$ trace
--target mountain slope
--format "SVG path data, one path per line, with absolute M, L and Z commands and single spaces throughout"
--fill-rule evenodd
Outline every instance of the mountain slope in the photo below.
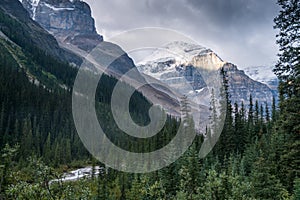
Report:
M 110 58 L 122 51 L 117 45 L 104 42 L 102 37 L 96 33 L 94 23 L 89 6 L 85 3 L 81 1 L 71 1 L 67 0 L 63 1 L 47 0 L 22 0 L 22 4 L 28 11 L 33 19 L 37 22 L 49 32 L 54 35 L 62 47 L 71 51 L 84 58 L 98 44 L 97 48 L 100 53 L 99 57 Z M 166 46 L 164 51 L 156 51 L 140 65 L 139 70 L 150 77 L 171 85 L 174 88 L 182 88 L 181 94 L 187 93 L 194 98 L 208 95 L 208 91 L 203 89 L 205 86 L 205 81 L 199 66 L 203 69 L 215 71 L 219 69 L 226 64 L 218 55 L 211 50 L 201 46 L 179 42 L 175 42 Z M 251 93 L 253 98 L 261 103 L 269 102 L 274 94 L 264 85 L 254 81 L 237 69 L 230 71 L 231 78 L 230 79 L 231 88 L 235 88 L 232 92 L 232 102 L 236 102 L 247 101 Z M 169 110 L 174 110 L 171 112 L 179 113 L 179 103 L 173 95 L 165 88 L 161 88 L 150 86 L 139 89 L 151 102 L 163 105 Z M 125 53 L 114 61 L 106 73 L 114 76 L 118 78 L 130 70 L 135 70 L 135 66 L 131 58 Z M 192 85 L 192 89 L 186 90 L 185 79 Z M 131 84 L 135 81 L 130 79 L 126 81 Z M 208 105 L 209 98 L 204 98 L 207 99 L 205 104 Z M 238 78 L 242 79 L 239 83 Z M 81 46 L 85 44 L 88 46 Z
M 90 51 L 99 44 L 103 40 L 102 36 L 98 35 L 94 26 L 94 20 L 91 16 L 91 11 L 89 6 L 84 2 L 77 0 L 71 1 L 67 0 L 63 1 L 47 0 L 22 0 L 21 2 L 28 12 L 29 12 L 30 16 L 62 43 L 69 43 L 74 45 L 86 51 Z
M 248 76 L 252 78 L 252 79 L 268 85 L 274 92 L 277 92 L 279 81 L 277 77 L 274 73 L 273 71 L 274 67 L 272 66 L 251 66 L 253 67 L 248 67 L 243 69 Z
M 10 10 L 19 9 L 14 12 L 19 13 L 26 12 L 19 2 L 12 0 L 13 3 L 0 7 L 0 103 L 0 150 L 7 144 L 13 145 L 20 144 L 20 150 L 16 160 L 26 164 L 28 156 L 33 156 L 42 157 L 46 163 L 56 167 L 61 164 L 69 165 L 71 161 L 77 161 L 82 159 L 86 160 L 91 157 L 82 144 L 75 128 L 72 116 L 72 89 L 78 68 L 74 67 L 52 55 L 42 46 L 37 46 L 39 42 L 45 40 L 53 38 L 50 34 L 44 31 L 29 18 L 28 23 L 32 23 L 33 27 L 24 25 L 23 18 L 20 16 L 11 15 Z M 113 118 L 110 108 L 110 100 L 114 86 L 117 82 L 117 79 L 103 75 L 95 96 L 97 116 L 105 132 L 110 139 L 122 147 L 141 149 L 138 145 L 143 143 L 136 140 L 130 140 L 130 138 L 126 141 L 121 137 L 123 133 L 117 126 Z M 140 93 L 136 92 L 131 98 L 130 107 L 130 113 L 135 121 L 140 124 L 147 123 L 148 117 L 146 113 L 151 105 Z M 165 137 L 159 136 L 151 140 L 158 141 Z M 37 38 L 42 30 L 45 37 Z M 25 34 L 28 42 L 27 44 L 24 39 Z M 122 86 L 131 87 L 123 83 Z M 57 50 L 63 52 L 62 48 Z
M 25 46 L 29 48 L 34 46 L 37 47 L 36 51 L 42 51 L 46 54 L 48 54 L 64 62 L 72 62 L 78 64 L 82 62 L 81 59 L 69 51 L 63 50 L 60 48 L 55 38 L 48 33 L 37 23 L 32 20 L 20 2 L 13 0 L 2 0 L 0 3 L 0 8 L 3 14 L 0 23 L 1 31 L 5 34 L 10 36 L 13 41 L 19 45 L 25 47 Z M 9 15 L 12 19 L 5 18 L 4 15 Z M 33 40 L 29 38 L 35 38 Z
M 151 55 L 141 62 L 138 68 L 141 72 L 158 79 L 174 88 L 181 90 L 190 96 L 196 98 L 200 98 L 203 94 L 204 88 L 206 88 L 206 82 L 209 81 L 209 77 L 203 77 L 203 69 L 213 71 L 218 71 L 222 66 L 227 73 L 229 83 L 229 87 L 232 103 L 245 101 L 243 103 L 248 103 L 249 96 L 252 95 L 253 99 L 258 101 L 262 104 L 272 102 L 273 92 L 268 86 L 252 79 L 234 65 L 223 61 L 218 55 L 211 50 L 201 46 L 178 41 L 166 45 L 161 49 L 154 51 Z M 182 86 L 187 82 L 193 87 L 188 91 L 186 91 L 186 87 Z
M 73 55 L 75 54 L 68 53 L 60 48 L 54 37 L 52 36 L 44 30 L 29 17 L 26 13 L 26 11 L 18 1 L 13 1 L 9 4 L 4 4 L 1 0 L 0 7 L 0 40 L 2 45 L 13 57 L 18 64 L 27 74 L 30 79 L 35 81 L 48 88 L 66 87 L 70 88 L 75 76 L 77 70 L 67 64 L 68 62 L 67 58 L 65 57 L 67 54 L 72 55 L 73 59 L 79 58 Z
M 21 0 L 24 7 L 29 13 L 31 17 L 56 38 L 62 48 L 72 52 L 83 59 L 93 50 L 98 52 L 97 58 L 103 58 L 103 60 L 114 59 L 114 61 L 105 72 L 105 73 L 118 78 L 130 70 L 135 71 L 136 76 L 126 81 L 130 84 L 134 83 L 136 79 L 142 78 L 136 68 L 132 60 L 118 45 L 103 41 L 102 36 L 98 35 L 95 29 L 94 20 L 91 16 L 90 7 L 85 3 L 78 0 L 71 1 L 67 0 L 63 1 L 47 0 L 42 0 L 38 1 L 34 0 Z M 179 102 L 170 95 L 162 91 L 156 89 L 148 85 L 139 89 L 152 103 L 163 105 L 170 113 L 177 114 L 180 112 Z M 100 68 L 101 72 L 106 69 Z M 123 55 L 120 57 L 115 55 Z M 100 60 L 98 64 L 102 62 Z

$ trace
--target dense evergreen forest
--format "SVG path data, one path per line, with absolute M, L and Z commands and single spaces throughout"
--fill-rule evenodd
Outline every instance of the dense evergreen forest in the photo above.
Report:
M 275 28 L 279 30 L 277 43 L 280 47 L 279 60 L 274 70 L 280 81 L 279 89 L 280 97 L 279 106 L 275 101 L 260 106 L 250 95 L 248 102 L 231 102 L 225 73 L 223 70 L 226 106 L 226 120 L 221 136 L 213 150 L 206 158 L 200 160 L 198 154 L 203 138 L 200 134 L 185 154 L 173 164 L 158 171 L 146 174 L 137 174 L 123 173 L 107 168 L 103 174 L 72 182 L 60 182 L 49 184 L 50 180 L 58 178 L 64 171 L 88 165 L 105 167 L 91 156 L 85 149 L 78 136 L 72 119 L 71 104 L 72 85 L 78 70 L 54 58 L 33 44 L 25 42 L 29 36 L 25 35 L 26 31 L 16 29 L 18 22 L 0 11 L 0 28 L 15 44 L 0 38 L 0 178 L 0 199 L 154 199 L 202 199 L 206 200 L 241 199 L 283 199 L 300 200 L 300 87 L 299 40 L 300 6 L 297 0 L 279 0 L 278 3 L 281 7 L 281 12 L 275 19 Z M 134 152 L 148 152 L 161 147 L 168 143 L 178 131 L 179 122 L 169 116 L 163 130 L 154 137 L 148 139 L 124 138 L 114 121 L 109 104 L 112 91 L 117 80 L 111 77 L 104 76 L 97 91 L 97 113 L 99 121 L 106 122 L 103 128 L 111 140 L 119 146 Z M 151 105 L 141 94 L 135 93 L 131 101 L 132 118 L 138 123 L 147 124 L 149 120 L 146 114 Z

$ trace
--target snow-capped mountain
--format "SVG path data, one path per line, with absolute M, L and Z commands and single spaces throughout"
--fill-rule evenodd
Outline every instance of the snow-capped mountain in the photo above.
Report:
M 140 65 L 145 64 L 149 64 L 155 62 L 162 62 L 166 60 L 175 60 L 177 65 L 183 64 L 187 65 L 188 63 L 192 64 L 201 65 L 204 67 L 216 67 L 218 68 L 224 65 L 224 63 L 222 59 L 211 50 L 206 48 L 199 45 L 193 44 L 188 43 L 179 41 L 176 41 L 169 44 L 168 44 L 162 48 L 155 51 L 148 57 L 139 63 Z
M 225 64 L 222 59 L 211 50 L 201 46 L 178 41 L 166 45 L 162 49 L 158 49 L 151 55 L 137 65 L 137 69 L 141 72 L 157 79 L 174 89 L 181 95 L 187 95 L 196 101 L 201 100 L 202 105 L 209 106 L 209 102 L 210 98 L 206 98 L 209 96 L 208 85 L 209 82 L 207 74 L 211 72 L 214 73 Z M 219 75 L 213 74 L 214 79 Z M 196 66 L 203 66 L 200 68 L 194 67 Z
M 219 84 L 218 80 L 209 78 L 213 75 L 216 78 L 218 70 L 226 64 L 218 55 L 211 50 L 202 46 L 183 42 L 173 42 L 156 51 L 137 66 L 140 71 L 149 76 L 169 85 L 181 94 L 186 94 L 196 100 L 200 100 L 203 106 L 209 106 L 210 89 L 214 88 L 213 84 Z M 119 48 L 115 45 L 103 42 L 102 36 L 97 33 L 89 5 L 80 0 L 63 0 L 59 1 L 55 0 L 20 0 L 32 18 L 37 22 L 57 39 L 61 46 L 83 57 L 91 50 L 102 42 L 105 48 L 101 50 L 106 56 L 111 56 L 110 51 L 117 51 Z M 231 88 L 235 88 L 231 96 L 233 102 L 248 101 L 250 94 L 261 102 L 270 102 L 273 94 L 269 87 L 264 84 L 255 81 L 251 79 L 240 70 L 234 67 L 229 67 L 230 74 L 237 79 L 230 79 Z M 150 87 L 141 92 L 146 96 L 150 96 L 151 102 L 167 105 L 169 110 L 176 110 L 178 113 L 178 102 L 175 102 L 171 95 L 166 89 Z M 134 64 L 127 54 L 115 61 L 113 68 L 114 73 L 122 74 L 131 69 L 135 68 Z
M 32 19 L 56 38 L 62 48 L 75 54 L 84 60 L 88 53 L 96 49 L 97 55 L 97 59 L 108 60 L 114 57 L 115 60 L 105 72 L 111 76 L 118 78 L 130 70 L 136 71 L 137 77 L 142 78 L 135 66 L 133 61 L 118 45 L 103 41 L 103 37 L 96 32 L 94 20 L 91 14 L 91 10 L 88 4 L 80 0 L 19 0 L 27 11 Z M 154 104 L 158 104 L 163 106 L 167 112 L 173 115 L 178 115 L 180 112 L 180 103 L 166 91 L 158 90 L 148 85 L 139 90 L 148 100 Z M 124 80 L 130 84 L 135 83 L 135 80 Z M 74 63 L 80 66 L 82 63 Z M 120 57 L 117 55 L 124 54 Z M 91 69 L 95 69 L 92 66 Z
M 248 67 L 243 69 L 248 76 L 252 78 L 252 79 L 268 85 L 272 90 L 277 91 L 278 83 L 278 79 L 276 75 L 275 75 L 273 71 L 274 67 L 272 66 L 251 66 L 253 67 Z
M 239 103 L 243 101 L 247 105 L 249 98 L 252 94 L 253 99 L 258 101 L 262 104 L 266 103 L 270 104 L 272 100 L 274 93 L 270 87 L 264 83 L 254 80 L 251 78 L 236 66 L 230 63 L 225 62 L 215 53 L 209 49 L 199 45 L 182 42 L 173 42 L 155 51 L 138 65 L 139 71 L 155 78 L 161 81 L 180 92 L 189 96 L 195 99 L 203 97 L 204 93 L 208 95 L 207 88 L 213 88 L 216 81 L 215 73 L 219 73 L 222 66 L 227 73 L 229 84 L 229 89 L 232 103 L 237 102 Z M 204 104 L 208 105 L 209 101 Z

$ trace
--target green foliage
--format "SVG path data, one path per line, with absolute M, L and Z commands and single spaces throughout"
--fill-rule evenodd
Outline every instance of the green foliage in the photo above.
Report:
M 253 196 L 258 199 L 262 198 L 263 199 L 284 199 L 288 198 L 288 193 L 287 191 L 276 177 L 276 176 L 270 173 L 270 169 L 263 158 L 259 158 L 256 162 L 253 169 L 251 176 L 251 180 L 253 184 L 252 193 Z
M 0 26 L 2 31 L 21 47 L 16 47 L 7 41 L 0 40 L 0 147 L 1 151 L 0 164 L 0 199 L 148 199 L 202 199 L 206 200 L 225 199 L 239 200 L 244 199 L 300 199 L 300 186 L 299 175 L 300 171 L 299 112 L 300 108 L 299 91 L 299 48 L 296 43 L 299 39 L 299 26 L 294 22 L 299 22 L 299 2 L 295 0 L 279 0 L 278 3 L 282 9 L 275 21 L 276 27 L 280 30 L 278 42 L 281 51 L 280 58 L 275 70 L 280 79 L 280 110 L 276 106 L 275 97 L 272 103 L 272 110 L 266 105 L 260 105 L 249 96 L 249 108 L 240 102 L 231 103 L 226 72 L 222 70 L 224 88 L 220 91 L 223 98 L 221 112 L 226 113 L 225 124 L 220 139 L 212 153 L 202 160 L 197 156 L 203 138 L 200 134 L 187 152 L 173 164 L 157 172 L 146 174 L 134 174 L 122 173 L 106 168 L 107 172 L 96 177 L 81 179 L 74 182 L 50 181 L 59 178 L 59 174 L 69 169 L 71 163 L 79 167 L 89 161 L 91 157 L 81 143 L 74 126 L 71 114 L 71 87 L 77 70 L 57 60 L 37 47 L 32 42 L 26 43 L 26 33 L 22 33 L 22 25 L 18 29 L 19 22 L 0 11 Z M 96 104 L 97 116 L 110 140 L 122 148 L 134 152 L 150 152 L 162 147 L 170 142 L 178 130 L 179 121 L 169 116 L 166 125 L 160 133 L 150 139 L 139 139 L 128 136 L 118 129 L 113 119 L 109 104 L 114 86 L 118 80 L 111 77 L 103 76 L 97 89 Z M 146 114 L 151 105 L 141 94 L 135 93 L 130 102 L 130 109 L 133 119 L 139 124 L 146 124 L 150 121 Z M 184 115 L 185 131 L 194 131 L 194 123 L 189 113 L 190 109 L 185 95 L 182 99 L 182 111 Z M 216 100 L 212 91 L 211 109 L 212 113 L 211 121 L 217 121 L 216 109 Z M 37 78 L 43 84 L 37 85 L 35 81 L 30 80 L 30 76 Z M 217 126 L 207 130 L 206 136 L 215 131 Z M 69 89 L 65 90 L 58 85 L 65 84 Z
M 0 178 L 1 176 L 0 183 L 0 199 L 3 199 L 7 197 L 6 192 L 8 186 L 10 181 L 11 176 L 10 176 L 11 174 L 10 170 L 12 166 L 12 162 L 19 148 L 19 146 L 17 145 L 13 147 L 10 147 L 7 143 L 4 148 L 3 148 L 1 152 L 0 163 Z
M 293 183 L 294 179 L 299 176 L 300 166 L 299 156 L 300 142 L 300 92 L 300 62 L 299 64 L 300 57 L 299 50 L 300 48 L 299 43 L 300 35 L 299 31 L 300 9 L 300 3 L 296 0 L 278 0 L 278 4 L 281 9 L 279 15 L 274 19 L 275 27 L 280 32 L 277 36 L 277 42 L 280 48 L 279 59 L 274 71 L 280 80 L 279 88 L 280 98 L 280 115 L 276 124 L 279 133 L 285 136 L 286 139 L 284 144 L 285 150 L 281 155 L 280 163 L 286 176 L 281 178 L 285 185 L 288 185 L 288 190 L 292 192 Z
M 298 177 L 296 180 L 295 178 L 294 185 L 294 197 L 293 197 L 295 200 L 300 199 L 300 180 Z

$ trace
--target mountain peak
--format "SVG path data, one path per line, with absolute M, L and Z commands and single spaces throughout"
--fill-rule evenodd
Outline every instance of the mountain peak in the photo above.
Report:
M 91 15 L 91 10 L 88 4 L 80 0 L 20 0 L 24 7 L 29 13 L 31 17 L 50 33 L 55 36 L 58 41 L 62 43 L 74 45 L 83 50 L 88 51 L 92 50 L 96 46 L 103 41 L 102 36 L 98 35 L 96 31 L 95 24 L 94 20 Z
M 234 103 L 243 101 L 246 103 L 251 93 L 254 100 L 257 100 L 261 103 L 272 101 L 273 91 L 265 84 L 255 81 L 250 78 L 241 70 L 239 70 L 237 66 L 229 62 L 225 62 L 213 51 L 200 45 L 177 41 L 166 45 L 161 48 L 156 50 L 139 65 L 138 68 L 141 72 L 157 79 L 174 89 L 178 90 L 192 98 L 200 98 L 206 94 L 204 89 L 207 88 L 206 81 L 208 81 L 207 77 L 203 77 L 202 74 L 207 74 L 219 72 L 222 67 L 227 73 L 229 84 L 229 91 L 231 95 L 231 101 Z M 186 91 L 186 83 L 190 84 L 193 90 Z
M 219 56 L 210 49 L 204 47 L 200 45 L 196 44 L 189 43 L 181 41 L 175 41 L 166 45 L 161 48 L 156 49 L 153 53 L 141 62 L 138 64 L 143 65 L 154 63 L 159 63 L 169 61 L 174 61 L 178 65 L 192 65 L 196 67 L 215 70 L 221 68 L 225 63 Z
M 205 50 L 206 50 L 206 48 L 200 45 L 196 44 L 189 43 L 181 41 L 175 41 L 173 42 L 172 42 L 164 46 L 164 48 L 172 50 L 177 49 L 187 53 L 199 53 Z

